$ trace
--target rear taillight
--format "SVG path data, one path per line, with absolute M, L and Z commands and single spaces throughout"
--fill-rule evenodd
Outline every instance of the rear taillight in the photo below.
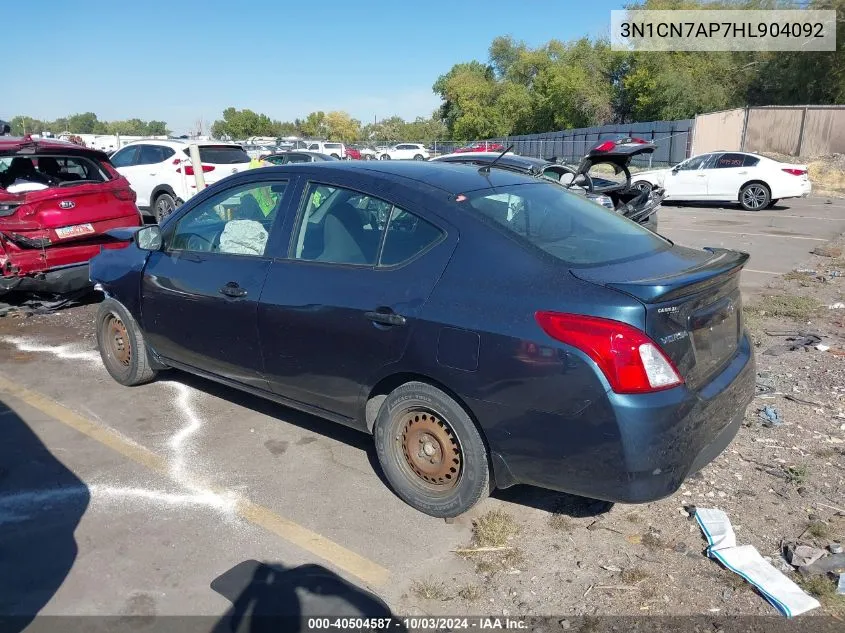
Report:
M 190 176 L 194 176 L 194 169 L 192 165 L 185 165 L 185 175 Z M 215 169 L 215 165 L 202 165 L 202 169 L 203 173 L 211 172 Z M 181 168 L 177 168 L 177 173 L 181 173 Z
M 123 201 L 130 201 L 135 202 L 137 196 L 135 191 L 130 188 L 125 189 L 117 189 L 113 192 L 116 198 Z
M 595 147 L 593 151 L 603 152 L 612 150 L 617 144 L 613 141 L 606 141 Z
M 615 393 L 628 394 L 654 392 L 674 387 L 684 383 L 675 367 L 652 339 L 635 327 L 618 321 L 580 315 L 540 311 L 535 314 L 536 321 L 548 335 L 559 341 L 577 348 L 589 356 L 600 367 Z
M 807 174 L 807 170 L 796 169 L 792 168 L 783 168 L 782 171 L 795 176 L 801 176 Z

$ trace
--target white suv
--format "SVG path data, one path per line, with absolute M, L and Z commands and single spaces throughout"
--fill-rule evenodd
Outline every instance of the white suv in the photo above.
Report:
M 346 159 L 346 149 L 344 144 L 339 142 L 313 141 L 307 141 L 308 145 L 307 149 L 310 151 L 314 151 L 332 156 L 338 159 Z
M 111 162 L 118 172 L 126 177 L 137 196 L 136 204 L 143 213 L 154 216 L 159 223 L 182 203 L 197 192 L 193 166 L 190 159 L 188 142 L 177 140 L 141 140 L 126 145 L 111 156 Z M 209 185 L 225 177 L 249 168 L 250 158 L 240 145 L 207 141 L 198 143 L 204 178 Z
M 388 148 L 379 150 L 378 157 L 381 160 L 400 160 L 404 159 L 423 160 L 429 159 L 430 155 L 424 146 L 420 144 L 402 143 Z

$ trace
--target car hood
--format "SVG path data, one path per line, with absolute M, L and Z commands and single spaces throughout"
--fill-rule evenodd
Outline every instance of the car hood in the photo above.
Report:
M 651 180 L 652 179 L 656 180 L 662 183 L 663 179 L 670 173 L 671 169 L 659 169 L 657 170 L 650 170 L 637 172 L 632 174 L 632 179 L 642 178 Z

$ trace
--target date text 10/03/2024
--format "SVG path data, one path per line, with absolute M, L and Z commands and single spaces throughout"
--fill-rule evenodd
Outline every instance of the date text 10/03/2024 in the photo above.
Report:
M 496 617 L 459 618 L 417 617 L 395 618 L 309 618 L 307 622 L 308 631 L 331 630 L 388 630 L 396 628 L 401 628 L 413 631 L 419 631 L 430 630 L 434 631 L 453 630 L 526 630 L 528 626 L 528 621 L 518 618 Z

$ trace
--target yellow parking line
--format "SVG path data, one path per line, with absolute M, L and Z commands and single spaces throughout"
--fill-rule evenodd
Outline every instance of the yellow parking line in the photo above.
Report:
M 387 580 L 389 573 L 387 569 L 315 532 L 277 514 L 267 508 L 239 496 L 235 511 L 241 518 L 266 530 L 292 543 L 373 586 L 383 585 Z M 128 458 L 164 476 L 171 477 L 166 459 L 110 428 L 96 423 L 41 394 L 30 390 L 12 381 L 0 374 L 0 392 L 17 399 Z M 216 493 L 228 494 L 224 489 L 214 489 Z

